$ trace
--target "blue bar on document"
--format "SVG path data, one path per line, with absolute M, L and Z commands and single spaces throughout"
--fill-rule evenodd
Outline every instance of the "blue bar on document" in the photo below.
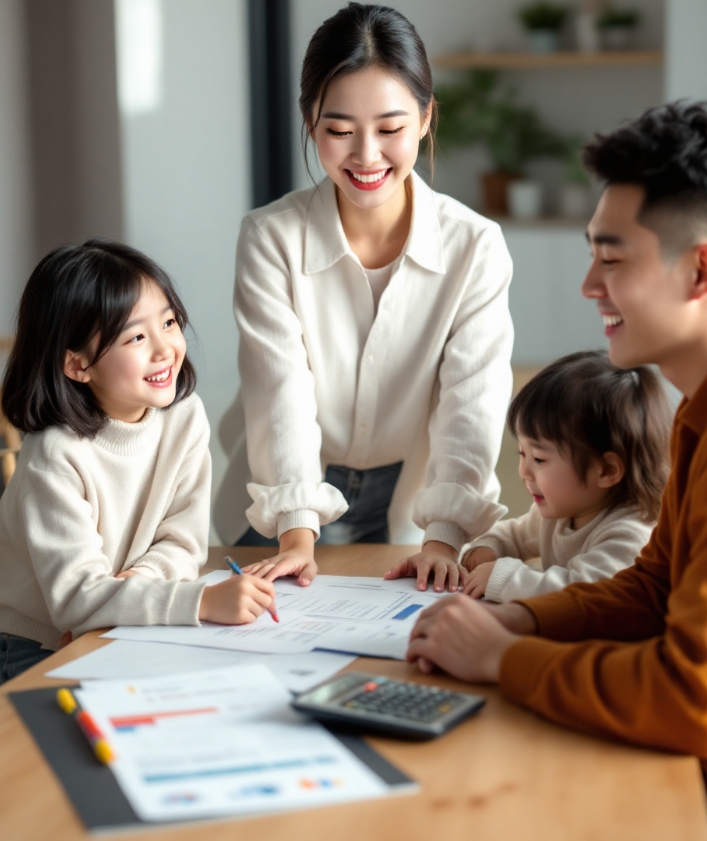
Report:
M 397 614 L 392 617 L 393 619 L 398 620 L 406 619 L 411 615 L 422 608 L 422 604 L 413 604 L 408 606 L 401 611 Z

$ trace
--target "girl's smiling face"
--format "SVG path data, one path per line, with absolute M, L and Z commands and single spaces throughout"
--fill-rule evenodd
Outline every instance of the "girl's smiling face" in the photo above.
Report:
M 338 195 L 360 209 L 379 208 L 404 189 L 404 184 L 417 159 L 420 141 L 428 131 L 429 115 L 423 119 L 416 99 L 408 88 L 389 72 L 378 67 L 370 67 L 364 70 L 348 74 L 333 80 L 327 90 L 321 106 L 320 118 L 312 133 L 322 166 L 337 188 Z
M 172 404 L 176 396 L 177 378 L 186 354 L 186 342 L 169 302 L 157 284 L 148 280 L 123 329 L 116 340 L 100 358 L 92 364 L 93 353 L 98 343 L 98 336 L 94 337 L 87 352 L 66 352 L 65 372 L 68 376 L 89 386 L 102 410 L 111 418 L 131 423 L 139 421 L 149 407 L 164 408 Z

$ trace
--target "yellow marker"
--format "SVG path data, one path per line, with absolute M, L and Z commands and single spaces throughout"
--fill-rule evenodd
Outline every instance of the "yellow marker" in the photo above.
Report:
M 88 712 L 81 710 L 72 692 L 68 689 L 63 688 L 57 691 L 56 699 L 59 706 L 66 713 L 72 716 L 92 748 L 99 761 L 105 764 L 115 759 L 115 755 L 110 745 Z
M 58 704 L 63 711 L 68 714 L 72 714 L 77 710 L 78 705 L 73 695 L 69 689 L 63 688 L 57 691 L 56 697 Z

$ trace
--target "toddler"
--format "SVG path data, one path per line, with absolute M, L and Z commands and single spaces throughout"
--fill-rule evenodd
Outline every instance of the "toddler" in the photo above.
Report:
M 498 522 L 492 529 L 472 542 L 461 563 L 468 571 L 463 592 L 498 603 L 556 591 L 573 582 L 589 582 L 612 576 L 632 563 L 647 542 L 658 513 L 660 498 L 669 470 L 668 443 L 672 414 L 666 392 L 656 374 L 646 367 L 624 370 L 613 366 L 604 351 L 579 352 L 561 358 L 536 375 L 513 399 L 508 414 L 508 426 L 519 443 L 519 473 L 534 501 L 526 515 Z M 535 569 L 523 562 L 539 557 L 541 569 Z

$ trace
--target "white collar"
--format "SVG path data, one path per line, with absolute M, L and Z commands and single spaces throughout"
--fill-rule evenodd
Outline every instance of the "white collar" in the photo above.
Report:
M 345 256 L 355 258 L 344 233 L 338 209 L 334 183 L 327 177 L 313 192 L 307 212 L 303 266 L 303 273 L 307 275 L 328 269 Z M 419 266 L 437 274 L 444 274 L 446 270 L 442 242 L 442 236 L 434 193 L 418 174 L 413 171 L 411 177 L 413 207 L 410 231 L 402 254 L 416 262 Z

